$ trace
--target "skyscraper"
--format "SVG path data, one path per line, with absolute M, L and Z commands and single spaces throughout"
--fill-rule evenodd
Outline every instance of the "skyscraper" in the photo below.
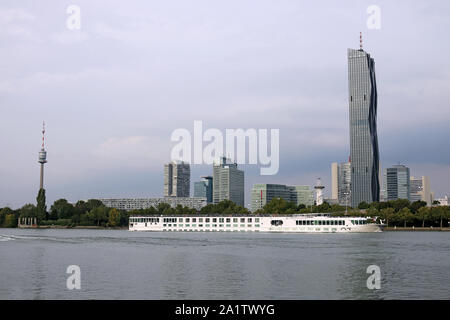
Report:
M 236 163 L 232 163 L 229 159 L 222 157 L 219 163 L 215 163 L 213 166 L 213 202 L 214 204 L 218 203 L 223 200 L 230 200 L 241 206 L 244 206 L 244 172 L 238 169 Z
M 182 162 L 178 161 L 174 161 L 170 163 L 164 165 L 164 197 L 190 197 L 190 167 L 189 163 Z
M 331 190 L 332 194 L 331 199 L 338 199 L 338 168 L 339 166 L 337 162 L 333 162 L 331 166 L 331 171 L 332 181 Z
M 351 201 L 351 163 L 349 162 L 344 162 L 339 164 L 338 169 L 338 201 L 340 205 L 350 205 Z
M 386 191 L 385 197 L 386 201 L 401 199 L 410 199 L 410 172 L 409 168 L 403 165 L 395 165 L 390 168 L 386 168 L 384 178 L 385 193 Z
M 412 176 L 410 178 L 410 200 L 411 202 L 418 201 L 426 201 L 428 206 L 431 206 L 432 202 L 432 200 L 430 188 L 430 180 L 428 176 L 423 176 L 420 178 L 416 178 Z
M 213 177 L 209 176 L 204 176 L 202 181 L 195 182 L 194 185 L 194 197 L 200 197 L 205 198 L 207 199 L 207 203 L 212 203 L 213 201 Z
M 350 148 L 351 170 L 351 203 L 353 207 L 357 207 L 359 203 L 364 201 L 368 203 L 375 201 L 379 201 L 380 188 L 379 177 L 379 154 L 377 134 L 377 90 L 375 74 L 375 63 L 368 53 L 363 50 L 361 45 L 359 50 L 348 49 L 348 71 L 349 95 Z

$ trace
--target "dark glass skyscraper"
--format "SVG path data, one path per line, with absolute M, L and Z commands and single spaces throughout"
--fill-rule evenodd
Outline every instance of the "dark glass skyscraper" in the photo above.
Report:
M 379 153 L 377 135 L 377 126 L 376 122 L 377 114 L 377 91 L 375 73 L 375 63 L 373 58 L 366 52 L 362 49 L 356 50 L 352 49 L 348 49 L 349 104 L 350 140 L 351 180 L 351 203 L 353 207 L 357 207 L 359 203 L 364 201 L 368 203 L 375 201 L 379 201 L 380 192 L 379 171 Z

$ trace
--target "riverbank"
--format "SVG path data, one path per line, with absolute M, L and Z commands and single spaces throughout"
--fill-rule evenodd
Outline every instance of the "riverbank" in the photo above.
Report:
M 423 227 L 425 228 L 419 227 L 405 227 L 407 228 L 401 227 L 386 227 L 382 230 L 385 231 L 450 231 L 450 228 L 448 227 L 439 228 L 441 227 Z

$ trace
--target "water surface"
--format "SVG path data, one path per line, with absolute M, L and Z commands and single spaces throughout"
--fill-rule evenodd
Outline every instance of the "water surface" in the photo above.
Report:
M 133 232 L 125 230 L 65 230 L 49 229 L 35 230 L 13 229 L 0 229 L 0 299 L 450 299 L 450 232 L 389 232 L 366 234 L 304 234 L 163 232 L 165 233 Z M 68 265 L 78 265 L 81 270 L 81 290 L 68 290 L 66 285 Z M 378 265 L 381 270 L 381 290 L 368 290 L 366 283 L 368 276 L 366 270 L 369 265 Z

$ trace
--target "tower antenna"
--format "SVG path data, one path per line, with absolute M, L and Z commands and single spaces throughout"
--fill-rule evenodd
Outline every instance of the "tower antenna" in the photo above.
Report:
M 360 50 L 363 50 L 362 33 L 361 31 L 360 34 Z
M 42 149 L 44 149 L 44 145 L 45 131 L 45 121 L 43 121 L 42 136 Z

